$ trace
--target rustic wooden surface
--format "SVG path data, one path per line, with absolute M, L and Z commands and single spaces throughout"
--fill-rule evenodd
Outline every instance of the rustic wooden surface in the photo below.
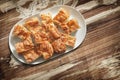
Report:
M 10 57 L 11 55 L 8 44 L 8 36 L 10 31 L 14 24 L 20 20 L 21 19 L 15 17 L 19 16 L 19 13 L 15 10 L 17 9 L 13 9 L 5 13 L 0 13 L 0 80 L 12 80 L 10 79 L 17 80 L 120 80 L 120 1 L 118 0 L 115 4 L 107 5 L 98 5 L 88 10 L 81 10 L 81 5 L 83 5 L 91 1 L 89 0 L 79 0 L 79 1 L 76 8 L 78 11 L 80 7 L 80 12 L 82 13 L 86 20 L 87 24 L 87 33 L 86 37 L 84 41 L 79 48 L 68 54 L 61 57 L 45 63 L 34 66 L 25 65 L 20 63 L 14 66 L 12 62 L 11 63 L 11 59 L 15 59 Z M 102 16 L 102 13 L 107 11 L 117 9 L 115 8 L 119 8 L 114 13 L 110 12 L 110 14 L 104 13 L 107 17 Z M 92 20 L 93 18 L 94 20 L 94 16 L 97 20 L 96 19 L 93 23 Z M 100 18 L 98 17 L 101 16 Z

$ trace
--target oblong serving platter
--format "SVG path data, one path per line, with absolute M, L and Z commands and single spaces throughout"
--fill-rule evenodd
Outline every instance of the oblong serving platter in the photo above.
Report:
M 64 8 L 66 10 L 70 13 L 70 17 L 69 19 L 75 18 L 77 20 L 80 27 L 74 34 L 71 34 L 76 37 L 76 41 L 74 47 L 72 48 L 68 47 L 70 48 L 67 48 L 66 52 L 59 54 L 54 54 L 49 60 L 52 59 L 59 57 L 62 55 L 63 55 L 77 48 L 83 41 L 85 37 L 86 33 L 86 26 L 84 18 L 82 15 L 82 14 L 72 7 L 63 5 L 58 5 L 60 6 L 55 6 L 44 10 L 42 11 L 38 14 L 31 16 L 32 17 L 36 16 L 40 18 L 40 16 L 38 15 L 45 13 L 51 13 L 53 18 L 58 12 L 60 8 Z M 15 58 L 19 60 L 21 62 L 27 64 L 24 58 L 16 52 L 15 45 L 14 47 L 15 43 L 16 43 L 21 40 L 17 39 L 19 38 L 14 37 L 13 32 L 14 29 L 17 24 L 23 24 L 24 22 L 27 18 L 25 19 L 23 19 L 16 23 L 11 30 L 9 36 L 9 46 L 11 51 Z M 33 65 L 42 63 L 48 61 L 48 60 L 45 60 L 41 57 L 31 63 L 29 63 L 29 64 Z

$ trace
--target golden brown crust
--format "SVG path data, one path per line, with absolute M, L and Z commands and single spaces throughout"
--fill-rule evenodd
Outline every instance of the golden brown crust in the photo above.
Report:
M 37 52 L 33 49 L 30 50 L 26 52 L 24 52 L 23 56 L 28 64 L 29 63 L 30 63 L 34 61 L 38 58 L 39 58 L 39 54 L 37 54 Z
M 39 19 L 36 17 L 31 17 L 33 18 L 28 18 L 25 22 L 25 26 L 29 26 L 34 27 L 39 25 Z
M 23 42 L 19 42 L 15 44 L 15 46 L 17 53 L 21 53 L 28 50 L 29 49 L 26 50 L 24 46 Z
M 61 8 L 57 15 L 55 16 L 53 20 L 55 20 L 53 21 L 59 25 L 62 23 L 63 23 L 68 19 L 69 15 L 69 14 L 65 9 Z
M 34 46 L 33 42 L 32 44 L 32 39 L 30 37 L 25 40 L 21 42 L 16 43 L 15 46 L 17 52 L 20 53 L 27 51 L 33 48 Z
M 33 41 L 32 43 L 32 38 L 30 37 L 28 38 L 27 39 L 23 41 L 23 43 L 26 49 L 27 48 L 33 48 L 34 46 Z
M 46 14 L 41 14 L 40 16 L 43 22 L 44 20 L 47 24 L 53 22 L 52 17 L 50 13 Z
M 67 24 L 69 28 L 70 32 L 71 33 L 75 31 L 80 28 L 77 21 L 78 20 L 72 19 L 70 20 L 69 20 Z
M 41 43 L 37 45 L 37 51 L 38 53 L 43 55 L 44 59 L 46 59 L 50 58 L 53 54 L 54 50 L 53 52 L 53 48 L 51 44 L 47 41 L 45 41 L 41 42 Z
M 59 53 L 65 52 L 66 50 L 66 46 L 64 42 L 60 39 L 56 39 L 58 40 L 55 40 L 52 44 L 54 51 L 54 52 Z
M 74 47 L 74 43 L 75 45 L 76 38 L 70 35 L 66 34 L 62 34 L 61 39 L 64 43 L 68 46 Z
M 26 20 L 24 25 L 30 32 L 35 33 L 41 30 L 42 28 L 40 24 L 39 25 L 39 21 L 37 17 L 34 17 L 30 18 Z
M 49 53 L 45 52 L 41 52 L 43 56 L 44 59 L 46 60 L 50 58 L 51 57 Z
M 44 31 L 39 32 L 41 31 L 38 32 L 33 35 L 34 36 L 34 40 L 36 44 L 38 44 L 42 42 L 43 41 L 45 41 L 49 39 L 49 38 L 48 34 Z
M 29 29 L 32 33 L 33 34 L 42 30 L 44 29 L 39 25 L 39 26 L 34 27 L 30 27 Z
M 13 33 L 15 33 L 13 34 L 23 40 L 28 39 L 26 38 L 30 37 L 30 32 L 24 27 L 20 25 L 17 25 L 14 29 Z
M 70 34 L 70 30 L 69 26 L 65 23 L 62 23 L 60 26 L 62 29 L 66 34 Z
M 49 32 L 51 33 L 52 37 L 56 39 L 60 38 L 61 34 L 57 28 L 54 24 L 50 24 L 49 27 Z
M 66 34 L 70 34 L 76 31 L 79 27 L 77 20 L 73 19 L 69 20 L 68 22 L 60 24 L 60 26 L 62 29 Z
M 44 27 L 45 31 L 49 32 L 47 31 L 49 31 L 49 27 L 51 27 L 49 25 L 53 23 L 52 17 L 50 13 L 46 14 L 41 14 L 40 16 L 42 20 L 41 23 L 42 23 L 42 27 Z

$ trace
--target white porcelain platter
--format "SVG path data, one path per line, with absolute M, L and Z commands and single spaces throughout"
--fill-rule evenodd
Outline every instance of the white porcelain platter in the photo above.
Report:
M 80 45 L 83 41 L 85 37 L 86 33 L 86 26 L 84 18 L 82 15 L 82 14 L 72 7 L 63 5 L 58 5 L 60 6 L 55 6 L 44 10 L 42 11 L 38 14 L 31 16 L 32 17 L 37 16 L 38 18 L 40 14 L 47 13 L 51 13 L 53 18 L 58 12 L 60 8 L 64 8 L 66 10 L 70 13 L 70 17 L 69 19 L 75 18 L 78 22 L 80 27 L 74 34 L 71 34 L 76 37 L 76 39 L 75 46 L 72 48 L 67 48 L 66 52 L 59 54 L 54 54 L 49 60 L 45 60 L 41 57 L 31 63 L 29 63 L 29 64 L 33 65 L 42 63 L 48 61 L 52 59 L 57 58 L 65 54 L 69 53 L 75 49 L 79 46 L 80 46 Z M 16 25 L 19 24 L 23 24 L 24 22 L 27 18 L 25 19 L 23 19 L 16 23 L 11 30 L 9 36 L 9 46 L 12 53 L 16 59 L 19 59 L 17 60 L 23 63 L 28 64 L 28 63 L 26 63 L 25 59 L 20 55 L 16 52 L 15 45 L 14 47 L 15 43 L 16 43 L 20 40 L 19 39 L 13 36 L 13 31 Z

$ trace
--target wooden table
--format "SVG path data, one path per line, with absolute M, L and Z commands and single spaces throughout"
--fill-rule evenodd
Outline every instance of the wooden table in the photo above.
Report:
M 96 1 L 86 0 L 79 0 L 78 5 L 77 3 L 76 9 L 80 11 L 83 15 L 85 18 L 87 25 L 87 33 L 86 37 L 84 41 L 79 48 L 72 52 L 59 58 L 53 60 L 45 63 L 34 66 L 25 65 L 17 62 L 12 56 L 11 58 L 11 53 L 9 49 L 8 43 L 8 39 L 9 33 L 14 24 L 20 20 L 22 19 L 18 18 L 19 14 L 16 10 L 15 8 L 5 13 L 0 13 L 0 80 L 12 80 L 10 79 L 17 80 L 120 80 L 120 0 L 113 4 L 107 5 L 98 4 Z

